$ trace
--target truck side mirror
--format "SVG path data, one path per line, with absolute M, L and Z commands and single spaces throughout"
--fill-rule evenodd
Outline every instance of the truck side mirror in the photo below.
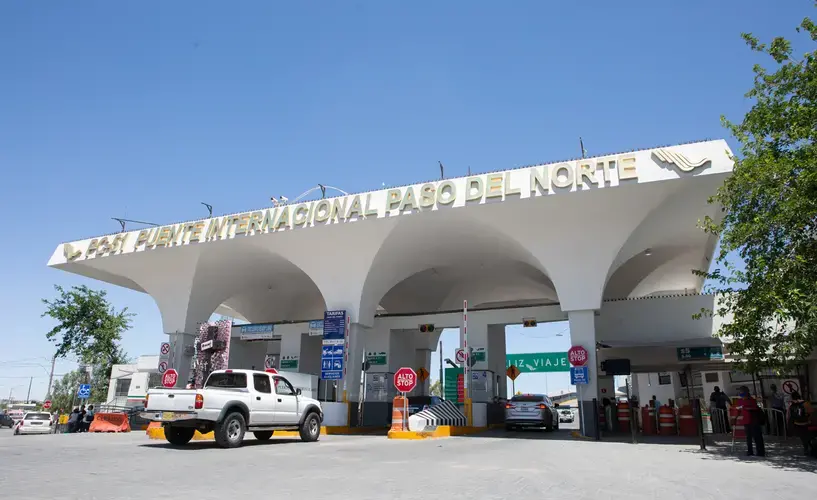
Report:
M 296 394 L 297 395 L 301 395 L 302 393 L 301 389 L 299 388 L 295 390 Z

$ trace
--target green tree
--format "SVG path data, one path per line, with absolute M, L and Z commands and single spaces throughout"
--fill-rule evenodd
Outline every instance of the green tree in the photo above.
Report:
M 742 34 L 751 50 L 768 56 L 771 70 L 758 64 L 754 68 L 754 86 L 746 95 L 754 104 L 739 124 L 721 119 L 740 143 L 740 153 L 734 160 L 734 171 L 710 201 L 722 205 L 724 212 L 723 220 L 704 219 L 704 230 L 720 235 L 721 248 L 717 260 L 723 270 L 699 273 L 711 279 L 715 290 L 724 293 L 715 312 L 723 316 L 731 314 L 734 318 L 719 331 L 719 335 L 730 339 L 729 351 L 743 359 L 741 368 L 752 373 L 761 368 L 783 368 L 801 361 L 811 354 L 817 344 L 817 183 L 817 61 L 813 50 L 796 56 L 789 41 L 783 37 L 774 38 L 767 46 L 750 34 Z M 810 49 L 817 40 L 817 26 L 806 17 L 797 29 Z M 726 258 L 736 252 L 741 258 L 746 268 L 738 269 Z
M 123 333 L 130 328 L 133 314 L 127 312 L 127 307 L 118 312 L 106 299 L 106 292 L 92 290 L 85 286 L 75 286 L 67 290 L 55 284 L 58 295 L 54 300 L 43 299 L 46 309 L 42 316 L 54 319 L 58 324 L 47 333 L 46 337 L 57 345 L 56 356 L 60 358 L 73 353 L 85 364 L 93 366 L 94 374 L 92 398 L 97 401 L 104 400 L 107 393 L 107 381 L 110 376 L 112 364 L 127 363 L 128 357 L 119 344 Z M 66 381 L 67 375 L 61 382 Z M 76 386 L 71 390 L 76 391 Z
M 442 391 L 442 387 L 440 379 L 435 381 L 430 384 L 429 392 L 430 390 L 430 395 L 442 397 L 443 396 Z

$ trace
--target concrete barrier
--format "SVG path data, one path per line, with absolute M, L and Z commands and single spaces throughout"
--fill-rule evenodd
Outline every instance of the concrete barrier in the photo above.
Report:
M 122 413 L 96 413 L 89 427 L 88 432 L 107 432 L 114 433 L 131 431 L 129 420 L 127 415 Z

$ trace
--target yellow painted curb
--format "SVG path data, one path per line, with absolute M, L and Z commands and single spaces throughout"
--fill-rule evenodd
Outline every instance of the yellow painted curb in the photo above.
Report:
M 327 427 L 321 427 L 321 435 L 361 435 L 374 434 L 385 431 L 383 428 L 351 428 L 343 426 L 329 426 Z M 148 426 L 146 433 L 150 439 L 165 440 L 164 430 L 160 423 L 154 422 Z M 202 434 L 197 430 L 194 434 L 193 440 L 203 441 L 210 440 L 214 440 L 214 436 L 213 432 Z M 280 437 L 300 437 L 299 431 L 275 431 L 273 436 Z
M 572 437 L 578 439 L 590 440 L 594 438 L 582 435 L 579 431 L 573 431 L 570 433 Z
M 488 427 L 465 427 L 443 426 L 439 426 L 433 431 L 388 431 L 388 439 L 417 440 L 435 438 L 442 438 L 446 437 L 467 435 L 485 431 Z

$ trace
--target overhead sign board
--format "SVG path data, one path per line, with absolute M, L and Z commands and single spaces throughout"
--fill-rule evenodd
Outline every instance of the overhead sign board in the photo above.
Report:
M 568 357 L 567 352 L 544 352 L 542 353 L 533 353 L 511 354 L 506 354 L 506 367 L 514 365 L 519 369 L 520 373 L 554 372 L 565 372 L 569 371 L 570 365 L 568 361 Z
M 274 333 L 274 324 L 268 323 L 262 324 L 255 324 L 237 325 L 240 340 L 247 341 L 261 341 L 280 340 L 282 335 Z
M 337 311 L 325 311 L 323 323 L 323 333 L 321 363 L 321 379 L 328 380 L 339 380 L 343 378 L 346 328 L 346 310 L 339 310 Z
M 723 360 L 723 352 L 721 347 L 705 346 L 699 347 L 687 347 L 677 348 L 677 359 L 680 361 L 700 361 Z
M 280 366 L 281 370 L 297 370 L 299 365 L 299 355 L 285 355 L 281 357 Z
M 588 384 L 589 376 L 589 370 L 587 366 L 575 366 L 570 368 L 571 385 L 584 385 Z

